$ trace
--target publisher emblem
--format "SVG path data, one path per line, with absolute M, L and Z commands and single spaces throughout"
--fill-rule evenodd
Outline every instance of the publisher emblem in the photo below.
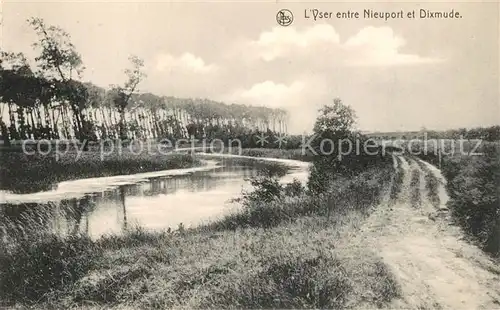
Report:
M 286 9 L 282 9 L 277 13 L 276 18 L 278 24 L 284 27 L 288 26 L 292 23 L 294 18 L 292 13 L 290 10 Z

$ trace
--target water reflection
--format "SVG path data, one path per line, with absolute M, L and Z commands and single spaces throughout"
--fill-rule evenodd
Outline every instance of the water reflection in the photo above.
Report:
M 206 171 L 197 171 L 187 175 L 156 177 L 144 180 L 136 184 L 121 185 L 113 189 L 90 193 L 78 198 L 56 200 L 40 203 L 6 204 L 0 204 L 0 223 L 4 228 L 1 234 L 6 235 L 17 234 L 21 232 L 28 233 L 30 228 L 36 231 L 41 229 L 63 235 L 82 233 L 94 238 L 109 233 L 119 233 L 135 225 L 139 225 L 147 229 L 165 229 L 169 227 L 176 229 L 180 222 L 187 226 L 191 226 L 220 216 L 236 207 L 230 200 L 238 196 L 244 188 L 250 187 L 245 178 L 256 175 L 260 168 L 255 166 L 247 166 L 229 165 L 223 167 L 219 167 Z

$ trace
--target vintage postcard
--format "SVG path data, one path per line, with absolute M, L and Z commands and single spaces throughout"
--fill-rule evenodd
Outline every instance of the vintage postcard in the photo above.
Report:
M 14 309 L 500 309 L 500 98 L 499 64 L 500 14 L 498 1 L 351 2 L 345 1 L 32 1 L 0 0 L 0 309 Z

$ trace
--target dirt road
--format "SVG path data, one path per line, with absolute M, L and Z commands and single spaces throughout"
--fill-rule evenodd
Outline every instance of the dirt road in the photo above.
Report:
M 461 231 L 455 226 L 451 225 L 445 205 L 448 198 L 445 188 L 445 181 L 437 168 L 418 160 L 398 157 L 395 166 L 402 175 L 400 190 L 395 199 L 389 200 L 375 211 L 361 229 L 363 238 L 373 246 L 395 275 L 401 287 L 403 297 L 392 302 L 387 308 L 408 309 L 500 309 L 500 267 L 476 247 L 464 241 Z

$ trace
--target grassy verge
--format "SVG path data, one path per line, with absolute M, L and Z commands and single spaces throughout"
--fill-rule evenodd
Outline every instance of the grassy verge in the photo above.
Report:
M 260 148 L 247 148 L 239 149 L 235 148 L 230 150 L 228 148 L 227 153 L 231 154 L 247 156 L 258 157 L 266 157 L 288 159 L 298 160 L 311 162 L 314 155 L 311 153 L 301 149 L 282 149 Z
M 360 212 L 364 212 L 380 202 L 382 189 L 388 185 L 392 174 L 387 171 L 387 166 L 380 170 L 386 175 L 379 174 L 374 167 L 351 178 L 345 177 L 338 177 L 330 188 L 326 192 L 318 194 L 307 194 L 298 181 L 282 187 L 277 180 L 264 177 L 253 180 L 253 185 L 258 189 L 246 196 L 242 211 L 228 216 L 206 226 L 212 230 L 232 230 L 240 228 L 261 227 L 272 227 L 284 223 L 290 223 L 303 216 L 319 215 L 327 217 L 343 215 L 355 210 Z
M 143 152 L 138 155 L 124 149 L 121 154 L 117 152 L 101 157 L 100 152 L 94 151 L 84 152 L 80 154 L 76 152 L 69 152 L 57 158 L 54 153 L 45 156 L 38 154 L 29 155 L 22 152 L 0 152 L 0 187 L 18 193 L 39 191 L 51 189 L 52 184 L 77 178 L 83 178 L 130 174 L 181 168 L 186 168 L 199 165 L 199 161 L 190 155 L 182 154 L 150 154 Z
M 256 191 L 243 195 L 243 210 L 213 223 L 187 230 L 181 229 L 174 232 L 148 232 L 140 229 L 134 230 L 123 236 L 107 236 L 93 242 L 82 236 L 68 240 L 55 237 L 42 236 L 35 242 L 22 242 L 2 249 L 0 259 L 0 299 L 7 305 L 21 305 L 39 308 L 101 307 L 126 306 L 134 308 L 332 308 L 382 306 L 400 293 L 397 283 L 380 258 L 365 245 L 350 239 L 372 208 L 378 204 L 386 192 L 391 179 L 392 163 L 383 162 L 351 178 L 336 178 L 330 189 L 320 195 L 311 195 L 296 182 L 282 187 L 275 179 L 263 176 L 253 179 Z
M 467 146 L 464 152 L 453 151 L 443 155 L 441 163 L 441 170 L 447 181 L 446 189 L 450 199 L 447 205 L 456 223 L 467 233 L 471 240 L 476 243 L 487 252 L 498 257 L 500 253 L 500 148 L 500 142 L 483 142 L 478 149 L 474 149 L 476 144 Z M 426 181 L 429 198 L 436 207 L 440 204 L 437 190 L 438 180 L 429 170 L 427 166 L 420 163 L 426 174 Z M 431 154 L 421 158 L 434 164 L 438 164 L 437 157 Z
M 447 180 L 447 190 L 450 197 L 448 204 L 454 218 L 467 234 L 486 251 L 496 256 L 500 255 L 500 143 L 490 143 L 483 147 L 483 156 L 478 156 L 458 155 L 446 157 L 443 161 L 442 168 L 443 173 Z

